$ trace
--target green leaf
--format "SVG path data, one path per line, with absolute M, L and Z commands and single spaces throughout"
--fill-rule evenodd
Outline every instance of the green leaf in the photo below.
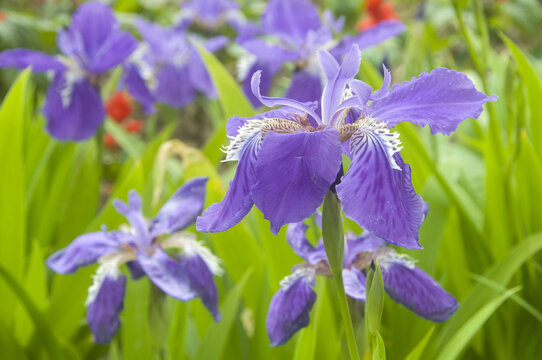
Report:
M 250 270 L 245 273 L 243 278 L 230 292 L 224 302 L 220 307 L 220 311 L 222 315 L 221 321 L 211 325 L 207 333 L 201 343 L 195 358 L 197 360 L 216 360 L 220 359 L 226 345 L 227 339 L 237 315 L 241 300 L 241 294 L 246 283 L 252 271 Z
M 419 360 L 421 357 L 426 347 L 429 340 L 435 329 L 435 327 L 431 327 L 429 331 L 427 333 L 420 341 L 412 351 L 406 356 L 405 360 Z
M 340 203 L 338 197 L 330 191 L 328 191 L 325 196 L 323 204 L 322 219 L 322 232 L 323 240 L 331 271 L 334 276 L 342 276 L 344 247 L 344 237 Z
M 28 83 L 30 72 L 27 68 L 17 79 L 4 100 L 0 109 L 0 227 L 1 231 L 0 246 L 0 265 L 9 270 L 16 282 L 22 283 L 25 266 L 26 240 L 25 223 L 26 219 L 25 204 L 25 171 L 23 153 L 23 126 L 26 116 L 27 97 L 30 93 L 30 87 Z M 2 294 L 2 305 L 0 309 L 0 322 L 9 327 L 14 314 L 15 298 L 13 294 L 6 289 L 5 284 L 0 284 L 0 294 Z
M 519 291 L 520 287 L 516 287 L 507 291 L 489 302 L 473 315 L 446 343 L 440 352 L 440 354 L 437 358 L 437 360 L 451 360 L 456 359 L 475 334 L 504 301 L 518 291 Z
M 122 340 L 122 359 L 151 359 L 151 337 L 149 324 L 148 320 L 149 302 L 151 282 L 147 277 L 138 281 L 127 281 L 126 292 L 124 303 L 125 308 L 122 313 L 122 324 L 120 336 Z
M 369 271 L 371 272 L 367 279 L 367 291 L 366 296 L 365 311 L 367 335 L 372 336 L 379 331 L 383 311 L 384 301 L 384 288 L 382 274 L 379 266 L 377 262 L 374 262 L 375 270 Z
M 208 70 L 219 95 L 218 98 L 224 113 L 225 118 L 224 124 L 221 128 L 216 130 L 214 135 L 206 145 L 203 151 L 207 157 L 213 164 L 217 164 L 221 158 L 222 154 L 219 150 L 225 143 L 227 139 L 225 129 L 226 120 L 236 115 L 246 117 L 255 115 L 254 110 L 244 95 L 240 87 L 232 76 L 220 61 L 211 53 L 206 50 L 198 43 L 194 42 Z
M 105 123 L 105 130 L 111 134 L 119 144 L 123 150 L 125 150 L 131 158 L 138 159 L 143 155 L 144 146 L 142 142 L 135 136 L 127 132 L 118 124 L 108 119 Z

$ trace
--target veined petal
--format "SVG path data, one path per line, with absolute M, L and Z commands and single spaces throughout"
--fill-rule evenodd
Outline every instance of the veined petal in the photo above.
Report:
M 322 116 L 323 123 L 333 125 L 331 122 L 333 116 L 340 104 L 344 99 L 343 97 L 346 86 L 358 73 L 361 60 L 361 54 L 357 45 L 353 45 L 349 53 L 344 60 L 340 67 L 334 58 L 329 52 L 321 49 L 318 53 L 318 58 L 322 69 L 326 78 L 326 83 L 323 90 L 321 102 Z
M 152 221 L 149 226 L 150 231 L 153 237 L 167 233 L 172 233 L 183 229 L 194 223 L 196 219 L 203 209 L 205 198 L 205 189 L 208 177 L 199 177 L 191 180 L 178 189 L 166 203 L 162 207 L 156 216 Z
M 310 216 L 322 202 L 326 192 L 335 180 L 341 164 L 341 149 L 338 130 L 327 126 L 323 130 L 312 132 L 300 131 L 292 134 L 269 132 L 264 139 L 262 147 L 258 155 L 258 161 L 256 165 L 256 175 L 257 181 L 252 190 L 254 202 L 264 215 L 271 223 L 271 231 L 276 235 L 283 224 L 301 221 Z
M 142 253 L 139 254 L 137 259 L 142 268 L 154 284 L 167 294 L 172 297 L 182 301 L 187 301 L 193 299 L 198 295 L 191 285 L 190 278 L 184 266 L 178 261 L 171 258 L 160 248 L 156 248 L 153 254 L 149 255 Z
M 317 30 L 322 26 L 317 8 L 309 1 L 305 0 L 271 0 L 268 4 L 262 16 L 262 25 L 266 34 L 278 36 L 287 43 L 293 45 L 299 45 L 303 44 L 309 32 Z
M 280 345 L 284 344 L 300 329 L 309 325 L 309 314 L 316 300 L 316 294 L 312 288 L 315 282 L 315 278 L 314 269 L 307 268 L 298 270 L 281 282 L 281 287 L 273 297 L 271 301 L 266 321 L 266 325 L 270 342 L 272 346 Z
M 367 111 L 368 115 L 386 123 L 390 128 L 403 121 L 409 121 L 421 126 L 429 125 L 433 134 L 440 133 L 447 135 L 453 132 L 462 121 L 468 118 L 477 118 L 483 110 L 482 105 L 488 101 L 496 101 L 496 95 L 488 96 L 481 92 L 477 91 L 472 81 L 464 74 L 444 68 L 438 68 L 429 73 L 423 73 L 417 78 L 393 86 L 387 96 L 373 101 L 368 107 Z
M 47 260 L 47 264 L 54 272 L 62 274 L 73 273 L 79 268 L 96 262 L 98 258 L 108 253 L 118 250 L 120 244 L 115 241 L 103 231 L 86 234 L 79 236 L 65 248 L 51 255 Z
M 427 274 L 412 263 L 394 252 L 391 252 L 378 260 L 382 270 L 384 285 L 386 291 L 394 301 L 400 303 L 418 315 L 431 321 L 440 322 L 446 321 L 457 310 L 459 305 L 456 299 L 442 288 L 438 283 Z
M 257 71 L 252 75 L 251 84 L 251 88 L 254 95 L 262 104 L 268 107 L 272 107 L 278 105 L 289 106 L 301 110 L 310 115 L 319 123 L 321 122 L 320 117 L 308 105 L 295 100 L 284 98 L 276 97 L 272 97 L 262 96 L 260 92 L 260 87 L 261 71 Z
M 94 336 L 94 341 L 97 343 L 108 344 L 120 326 L 119 314 L 123 311 L 123 303 L 125 292 L 126 277 L 118 271 L 119 259 L 117 256 L 113 255 L 103 261 L 94 277 L 93 283 L 89 289 L 86 303 L 87 307 L 87 321 Z
M 78 141 L 86 140 L 94 135 L 99 127 L 103 122 L 105 118 L 105 110 L 101 98 L 92 85 L 87 81 L 83 79 L 72 82 L 62 74 L 55 75 L 55 77 L 46 94 L 43 112 L 47 120 L 47 131 L 55 138 L 59 140 Z
M 418 243 L 418 230 L 424 218 L 424 203 L 421 197 L 417 195 L 411 183 L 410 168 L 402 159 L 398 152 L 398 144 L 393 135 L 380 124 L 376 123 L 359 130 L 350 138 L 350 149 L 352 160 L 350 167 L 337 188 L 338 195 L 341 200 L 343 210 L 346 216 L 352 219 L 365 229 L 395 245 L 411 248 L 422 248 Z
M 314 265 L 323 260 L 327 262 L 327 257 L 323 246 L 315 247 L 309 242 L 306 236 L 306 231 L 309 227 L 302 222 L 296 222 L 288 225 L 286 234 L 286 238 L 295 253 L 311 264 Z
M 196 227 L 198 231 L 209 232 L 222 232 L 236 225 L 250 210 L 254 204 L 252 194 L 252 186 L 256 180 L 255 169 L 256 160 L 261 146 L 261 129 L 264 124 L 262 120 L 250 120 L 240 129 L 235 139 L 226 150 L 230 159 L 238 159 L 238 164 L 235 175 L 223 200 L 210 206 L 196 221 Z
M 363 301 L 365 301 L 366 297 L 366 286 L 365 288 L 366 279 L 362 272 L 355 268 L 344 268 L 342 274 L 343 276 L 344 286 L 346 294 L 352 298 Z
M 11 49 L 0 52 L 0 68 L 9 67 L 20 69 L 24 69 L 28 67 L 32 67 L 32 71 L 37 73 L 50 71 L 63 72 L 66 68 L 64 64 L 54 57 L 38 51 L 23 49 Z

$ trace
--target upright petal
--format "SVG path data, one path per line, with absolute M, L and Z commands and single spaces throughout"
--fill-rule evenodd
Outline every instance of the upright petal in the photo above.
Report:
M 106 265 L 99 268 L 92 285 L 89 289 L 88 297 L 86 302 L 87 308 L 87 321 L 94 336 L 95 343 L 107 344 L 113 337 L 120 326 L 119 314 L 123 311 L 123 303 L 125 292 L 126 277 L 115 268 L 110 269 Z
M 142 249 L 146 249 L 151 243 L 152 239 L 149 233 L 146 221 L 142 213 L 142 201 L 140 196 L 135 190 L 131 190 L 128 195 L 128 204 L 116 199 L 113 201 L 113 205 L 118 213 L 124 216 L 129 221 L 131 228 L 135 231 L 138 242 L 136 245 Z
M 293 75 L 292 80 L 289 87 L 286 92 L 286 98 L 293 99 L 302 102 L 315 102 L 319 101 L 322 93 L 322 87 L 321 80 L 319 74 L 314 74 L 308 71 L 302 70 L 297 72 Z
M 327 262 L 327 257 L 323 245 L 315 247 L 309 242 L 306 236 L 306 231 L 309 227 L 302 222 L 296 222 L 288 225 L 286 236 L 287 241 L 297 255 L 298 255 L 309 263 L 314 265 L 323 260 Z
M 415 266 L 410 262 L 394 254 L 379 260 L 381 266 L 385 290 L 393 300 L 403 305 L 420 316 L 431 321 L 440 322 L 446 321 L 458 308 L 458 303 L 456 299 L 442 288 L 438 283 L 422 270 Z
M 286 43 L 299 46 L 303 44 L 309 32 L 317 30 L 322 26 L 317 8 L 309 1 L 304 0 L 271 0 L 268 4 L 262 16 L 262 25 L 265 32 L 269 35 L 274 35 L 279 37 Z
M 356 268 L 345 268 L 342 273 L 343 277 L 344 286 L 346 294 L 352 298 L 363 301 L 365 301 L 366 297 L 366 279 L 362 272 Z
M 271 223 L 271 231 L 277 234 L 283 224 L 301 221 L 310 216 L 322 202 L 326 192 L 335 180 L 341 164 L 341 149 L 338 130 L 327 126 L 323 130 L 312 132 L 306 132 L 302 131 L 291 134 L 269 132 L 265 137 L 262 148 L 259 153 L 256 168 L 257 181 L 253 188 L 254 203 Z
M 79 236 L 65 248 L 51 255 L 47 260 L 47 264 L 54 272 L 62 274 L 73 273 L 79 268 L 96 262 L 98 258 L 108 253 L 113 252 L 119 249 L 119 244 L 106 234 L 105 230 L 86 234 Z
M 344 92 L 347 84 L 355 77 L 359 70 L 361 59 L 361 54 L 359 48 L 354 44 L 349 53 L 339 68 L 336 61 L 330 53 L 324 50 L 318 51 L 318 58 L 322 69 L 326 78 L 326 83 L 323 90 L 321 103 L 322 115 L 322 120 L 324 124 L 332 124 L 332 118 L 343 99 Z
M 418 243 L 418 230 L 424 218 L 424 203 L 421 197 L 417 195 L 411 183 L 410 168 L 402 159 L 398 152 L 398 145 L 391 134 L 381 124 L 378 128 L 358 130 L 350 139 L 350 152 L 352 156 L 352 162 L 341 182 L 337 187 L 337 192 L 342 204 L 345 215 L 357 222 L 360 226 L 378 236 L 395 245 L 411 248 L 422 248 Z
M 235 139 L 240 139 L 239 148 L 234 150 L 231 144 L 229 149 L 237 152 L 233 157 L 239 161 L 234 178 L 231 182 L 225 197 L 220 203 L 215 203 L 203 212 L 202 216 L 197 219 L 196 225 L 197 231 L 210 232 L 222 232 L 236 225 L 250 210 L 254 203 L 252 195 L 252 187 L 256 179 L 255 170 L 255 166 L 257 158 L 261 145 L 261 127 L 263 123 L 258 120 L 251 120 L 240 129 Z M 237 144 L 234 139 L 232 145 Z
M 70 84 L 63 75 L 57 75 L 48 89 L 46 95 L 43 112 L 47 120 L 47 131 L 55 138 L 59 140 L 80 141 L 85 140 L 93 136 L 96 132 L 99 126 L 103 123 L 105 116 L 105 110 L 103 104 L 99 95 L 92 85 L 86 80 L 81 80 Z
M 32 71 L 37 73 L 50 71 L 63 72 L 66 68 L 64 64 L 54 57 L 34 50 L 18 49 L 11 49 L 0 52 L 0 68 L 11 67 L 20 69 L 24 69 L 28 67 L 32 67 Z
M 260 82 L 259 86 L 261 93 L 266 94 L 270 91 L 272 85 L 273 79 L 273 74 L 267 64 L 256 60 L 248 70 L 247 74 L 242 83 L 243 92 L 254 108 L 257 108 L 261 106 L 261 102 L 252 92 L 251 84 L 252 80 L 252 74 L 260 70 L 262 75 L 261 74 Z
M 494 95 L 489 97 L 484 93 L 477 91 L 472 81 L 464 74 L 444 68 L 438 68 L 429 73 L 423 73 L 417 78 L 393 86 L 388 95 L 371 103 L 367 111 L 368 115 L 386 123 L 390 128 L 403 121 L 409 121 L 421 126 L 429 125 L 433 134 L 440 133 L 447 135 L 453 132 L 462 121 L 468 118 L 477 118 L 483 110 L 482 105 L 488 101 L 494 101 L 498 98 Z
M 190 278 L 185 268 L 180 262 L 170 258 L 161 248 L 156 248 L 151 256 L 144 253 L 140 253 L 137 259 L 141 267 L 154 284 L 167 294 L 172 297 L 182 301 L 188 301 L 198 296 L 197 292 L 192 288 Z
M 119 32 L 121 31 L 112 33 L 97 54 L 93 57 L 91 62 L 86 65 L 86 69 L 90 72 L 95 73 L 102 73 L 120 64 L 130 56 L 137 48 L 138 44 L 135 38 L 130 34 L 126 32 Z
M 168 233 L 172 233 L 183 229 L 194 223 L 196 219 L 203 209 L 205 198 L 205 190 L 208 177 L 199 177 L 191 180 L 178 189 L 166 203 L 162 207 L 156 216 L 149 225 L 150 231 L 153 236 Z
M 310 312 L 316 300 L 316 294 L 312 288 L 315 282 L 314 271 L 299 271 L 284 279 L 281 283 L 281 287 L 273 297 L 271 301 L 266 320 L 266 325 L 270 342 L 272 346 L 283 345 L 299 330 L 304 327 L 308 326 L 310 318 L 309 317 Z

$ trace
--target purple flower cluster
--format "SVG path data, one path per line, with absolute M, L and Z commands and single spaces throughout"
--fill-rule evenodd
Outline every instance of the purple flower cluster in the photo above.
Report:
M 365 232 L 359 237 L 349 232 L 345 238 L 345 249 L 342 274 L 346 293 L 350 298 L 365 301 L 366 292 L 364 271 L 370 266 L 373 261 L 378 261 L 382 272 L 385 290 L 391 298 L 425 319 L 437 322 L 444 322 L 459 308 L 456 299 L 443 289 L 438 283 L 422 270 L 415 266 L 414 262 L 404 254 L 400 254 L 386 245 L 385 241 L 371 233 Z M 287 239 L 294 252 L 305 260 L 305 263 L 295 266 L 291 275 L 282 280 L 281 287 L 271 300 L 267 318 L 267 329 L 272 346 L 285 344 L 299 329 L 308 326 L 310 312 L 316 300 L 316 294 L 312 288 L 316 280 L 316 275 L 332 276 L 322 241 L 315 248 L 306 237 L 307 224 L 300 222 L 288 225 Z M 317 213 L 317 223 L 322 221 Z
M 128 204 L 118 200 L 114 202 L 115 209 L 128 220 L 130 226 L 118 231 L 107 231 L 106 227 L 102 231 L 85 234 L 78 237 L 68 246 L 49 257 L 47 264 L 54 271 L 61 274 L 73 273 L 80 267 L 98 262 L 99 266 L 92 285 L 89 289 L 87 301 L 87 321 L 97 343 L 108 343 L 117 331 L 120 325 L 119 315 L 123 308 L 126 278 L 119 270 L 119 266 L 126 263 L 134 280 L 146 275 L 154 284 L 167 294 L 178 300 L 187 301 L 199 296 L 216 321 L 220 319 L 217 304 L 217 290 L 212 276 L 221 274 L 219 260 L 206 248 L 197 241 L 192 234 L 179 232 L 195 222 L 204 205 L 206 178 L 195 178 L 179 188 L 163 206 L 151 221 L 147 222 L 141 211 L 142 203 L 140 196 L 134 191 L 130 191 Z M 179 249 L 183 251 L 173 258 L 164 251 L 168 249 Z
M 248 36 L 238 39 L 239 44 L 250 54 L 241 59 L 239 76 L 244 82 L 244 91 L 255 107 L 261 103 L 251 92 L 251 75 L 258 70 L 263 70 L 261 81 L 261 92 L 266 95 L 271 86 L 273 75 L 279 71 L 285 63 L 294 63 L 297 69 L 292 78 L 291 83 L 286 93 L 286 97 L 304 102 L 309 101 L 317 101 L 322 93 L 322 85 L 316 57 L 317 51 L 321 49 L 326 49 L 338 60 L 347 54 L 353 44 L 357 44 L 360 49 L 376 45 L 403 32 L 406 28 L 403 24 L 395 20 L 384 21 L 369 29 L 356 35 L 342 35 L 344 19 L 335 19 L 329 10 L 321 17 L 316 6 L 307 0 L 270 0 L 261 18 L 261 26 L 257 34 L 262 36 Z
M 359 68 L 361 57 L 359 48 L 355 44 L 340 66 L 331 53 L 321 50 L 318 54 L 321 69 L 326 79 L 317 114 L 315 103 L 303 103 L 293 99 L 262 96 L 260 92 L 261 71 L 252 76 L 251 86 L 254 96 L 265 106 L 284 106 L 250 118 L 232 117 L 228 122 L 226 128 L 231 140 L 226 149 L 226 161 L 238 161 L 236 174 L 224 199 L 208 208 L 197 221 L 197 230 L 209 232 L 225 231 L 236 224 L 256 205 L 270 222 L 272 232 L 276 234 L 283 225 L 301 221 L 311 215 L 320 206 L 327 191 L 332 187 L 336 190 L 346 216 L 355 221 L 363 228 L 393 244 L 409 248 L 418 248 L 418 230 L 422 223 L 424 203 L 412 186 L 410 166 L 404 162 L 399 152 L 401 148 L 399 134 L 390 131 L 398 122 L 409 121 L 422 126 L 429 125 L 433 133 L 451 134 L 465 118 L 476 118 L 482 113 L 484 102 L 496 100 L 496 96 L 489 97 L 475 88 L 473 83 L 463 74 L 442 67 L 390 88 L 391 78 L 386 68 L 383 86 L 374 93 L 369 85 L 355 78 Z M 342 153 L 350 158 L 351 164 L 343 176 Z
M 119 65 L 137 48 L 137 40 L 130 34 L 122 31 L 112 11 L 106 4 L 96 1 L 91 1 L 81 5 L 75 13 L 69 28 L 58 32 L 57 45 L 63 54 L 55 57 L 37 51 L 22 49 L 6 50 L 0 54 L 0 67 L 12 67 L 23 69 L 30 66 L 33 72 L 52 72 L 54 77 L 46 95 L 43 112 L 47 120 L 47 130 L 55 139 L 78 141 L 92 137 L 105 118 L 105 110 L 99 92 L 99 87 L 103 76 L 106 72 Z

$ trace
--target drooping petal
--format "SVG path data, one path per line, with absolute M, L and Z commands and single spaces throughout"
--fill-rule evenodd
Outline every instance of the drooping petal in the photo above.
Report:
M 442 288 L 438 283 L 422 270 L 415 266 L 410 262 L 395 254 L 379 260 L 381 266 L 385 290 L 393 300 L 403 305 L 420 316 L 431 321 L 440 322 L 446 321 L 457 310 L 459 305 L 456 299 Z
M 344 286 L 346 294 L 352 298 L 363 301 L 365 301 L 366 297 L 366 286 L 365 288 L 366 281 L 365 277 L 361 271 L 356 268 L 345 268 L 342 273 L 343 277 Z
M 323 130 L 312 132 L 300 131 L 292 134 L 269 132 L 266 136 L 258 156 L 258 161 L 256 165 L 256 175 L 257 181 L 253 188 L 253 194 L 254 202 L 271 224 L 271 231 L 276 235 L 283 224 L 301 221 L 310 216 L 322 202 L 326 192 L 335 180 L 341 164 L 341 149 L 338 130 L 327 126 Z
M 314 247 L 308 240 L 306 236 L 306 231 L 309 227 L 302 222 L 296 222 L 288 225 L 286 236 L 288 242 L 296 254 L 301 257 L 309 263 L 314 265 L 323 260 L 327 262 L 327 257 L 323 246 Z
M 387 123 L 388 127 L 392 127 L 403 121 L 409 121 L 421 126 L 429 125 L 433 134 L 440 133 L 447 135 L 453 132 L 462 121 L 468 118 L 477 118 L 483 110 L 482 105 L 488 101 L 494 101 L 498 98 L 494 95 L 488 96 L 481 92 L 477 91 L 472 81 L 464 74 L 445 68 L 438 68 L 429 73 L 423 73 L 417 78 L 393 86 L 388 95 L 371 103 L 368 108 L 368 115 L 381 121 Z
M 365 230 L 362 235 L 358 237 L 349 231 L 346 236 L 347 240 L 345 248 L 345 253 L 344 260 L 345 266 L 352 264 L 356 259 L 359 254 L 365 252 L 372 252 L 386 245 L 386 242 L 381 238 Z
M 411 248 L 422 248 L 418 243 L 418 230 L 424 218 L 423 208 L 424 203 L 421 197 L 416 194 L 411 182 L 410 167 L 404 163 L 400 155 L 394 152 L 398 150 L 398 144 L 394 143 L 392 135 L 383 126 L 379 128 L 359 130 L 350 138 L 350 151 L 352 158 L 352 162 L 341 182 L 337 187 L 337 192 L 342 204 L 343 211 L 347 217 L 352 219 L 365 229 L 395 245 Z
M 107 344 L 113 337 L 120 326 L 119 314 L 123 311 L 123 303 L 125 292 L 126 277 L 119 272 L 117 268 L 110 268 L 106 265 L 102 265 L 95 276 L 93 284 L 89 289 L 88 297 L 86 302 L 87 308 L 87 321 L 93 334 L 95 343 Z
M 86 80 L 82 80 L 70 83 L 66 80 L 64 76 L 59 74 L 55 78 L 47 91 L 44 105 L 43 112 L 47 120 L 47 131 L 55 138 L 59 140 L 80 141 L 85 140 L 93 136 L 96 132 L 99 126 L 103 123 L 105 116 L 105 110 L 103 104 L 99 95 L 92 85 Z
M 363 31 L 358 35 L 353 36 L 351 35 L 344 36 L 338 45 L 334 48 L 331 51 L 334 56 L 338 58 L 350 51 L 351 46 L 355 44 L 362 50 L 372 46 L 374 46 L 400 34 L 406 30 L 406 26 L 397 20 L 380 21 L 377 25 Z
M 103 231 L 86 234 L 79 236 L 65 248 L 51 255 L 47 260 L 47 264 L 54 272 L 62 274 L 73 273 L 79 268 L 96 262 L 98 258 L 108 253 L 118 250 L 120 244 L 115 241 Z
M 133 260 L 126 263 L 126 264 L 130 272 L 132 279 L 135 280 L 139 279 L 144 276 L 145 276 L 145 273 L 141 266 L 137 260 Z
M 260 103 L 268 107 L 272 107 L 278 105 L 289 106 L 303 111 L 310 115 L 320 124 L 320 117 L 316 114 L 314 110 L 310 108 L 307 104 L 294 100 L 286 98 L 262 96 L 260 92 L 260 87 L 261 71 L 257 71 L 252 75 L 251 84 L 251 88 L 252 92 L 256 98 L 260 101 Z
M 168 295 L 182 301 L 187 301 L 193 299 L 198 295 L 191 285 L 190 278 L 185 268 L 180 262 L 170 258 L 162 249 L 157 248 L 151 256 L 144 253 L 140 253 L 137 259 L 141 267 L 154 284 Z
M 281 283 L 281 288 L 276 292 L 271 301 L 267 315 L 266 324 L 268 335 L 272 346 L 283 345 L 299 330 L 304 327 L 308 326 L 310 318 L 309 317 L 310 312 L 316 300 L 316 294 L 312 288 L 315 282 L 314 271 L 299 271 L 284 279 Z
M 190 81 L 186 81 L 190 78 L 188 66 L 178 67 L 171 64 L 163 64 L 156 77 L 158 85 L 155 92 L 155 96 L 159 101 L 174 107 L 183 107 L 194 101 L 196 94 L 195 89 Z
M 216 36 L 206 40 L 203 45 L 206 50 L 210 52 L 214 52 L 218 51 L 223 48 L 228 44 L 229 40 L 226 36 Z
M 190 54 L 190 59 L 187 65 L 189 78 L 192 85 L 195 89 L 203 93 L 207 98 L 211 99 L 217 97 L 217 92 L 213 82 L 208 72 L 198 51 L 192 46 Z
M 149 114 L 154 112 L 154 105 L 155 99 L 145 81 L 142 77 L 136 65 L 132 64 L 124 65 L 123 74 L 121 80 L 120 79 L 121 86 L 125 87 L 132 97 L 136 99 L 143 107 L 145 113 Z
M 314 74 L 308 71 L 303 70 L 297 72 L 293 75 L 292 80 L 288 89 L 287 90 L 285 97 L 296 100 L 302 102 L 310 102 L 319 101 L 322 93 L 322 87 L 321 80 L 319 74 Z
M 149 233 L 146 221 L 142 213 L 142 201 L 140 196 L 135 190 L 131 190 L 128 195 L 128 204 L 116 199 L 112 202 L 117 212 L 124 216 L 129 221 L 130 225 L 136 234 L 135 237 L 138 242 L 136 245 L 141 248 L 147 248 L 151 243 L 152 239 Z
M 285 42 L 292 45 L 302 45 L 310 31 L 315 31 L 322 26 L 317 8 L 310 1 L 304 0 L 271 0 L 268 4 L 262 16 L 262 25 L 266 33 L 270 35 L 278 36 Z
M 323 90 L 321 103 L 322 115 L 322 120 L 324 124 L 331 124 L 332 118 L 343 99 L 343 95 L 347 84 L 355 77 L 359 70 L 361 59 L 361 54 L 359 48 L 354 44 L 349 53 L 344 60 L 340 67 L 336 61 L 330 53 L 324 50 L 318 51 L 318 58 L 322 69 L 326 78 L 326 83 Z
M 162 207 L 156 216 L 149 225 L 150 231 L 153 237 L 159 235 L 167 233 L 172 233 L 183 229 L 194 223 L 196 219 L 203 209 L 205 198 L 205 189 L 208 177 L 199 177 L 191 180 L 178 189 L 166 203 Z
M 6 50 L 0 53 L 0 68 L 11 67 L 19 69 L 24 69 L 28 67 L 32 67 L 32 71 L 37 73 L 50 71 L 63 72 L 66 68 L 64 64 L 56 58 L 41 52 L 23 49 L 9 49 L 11 50 Z
M 255 167 L 257 156 L 261 146 L 261 135 L 260 133 L 262 122 L 258 120 L 252 120 L 241 129 L 242 134 L 238 134 L 237 137 L 242 137 L 246 135 L 245 141 L 240 146 L 235 156 L 239 161 L 234 178 L 231 182 L 225 197 L 220 203 L 216 203 L 207 208 L 200 217 L 196 220 L 196 227 L 198 231 L 209 232 L 222 232 L 236 225 L 250 210 L 254 203 L 252 195 L 252 186 L 256 180 L 255 173 Z M 248 129 L 253 125 L 254 129 Z

